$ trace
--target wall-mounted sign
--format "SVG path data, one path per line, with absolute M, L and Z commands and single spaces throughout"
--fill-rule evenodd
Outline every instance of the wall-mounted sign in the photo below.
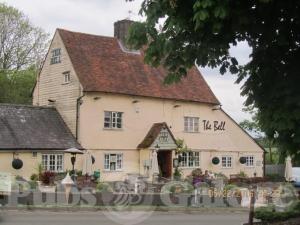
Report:
M 225 131 L 225 126 L 226 122 L 224 121 L 212 121 L 212 122 L 208 120 L 202 120 L 203 123 L 203 127 L 204 131 L 210 130 L 215 131 Z
M 11 174 L 9 173 L 0 172 L 0 192 L 11 192 Z

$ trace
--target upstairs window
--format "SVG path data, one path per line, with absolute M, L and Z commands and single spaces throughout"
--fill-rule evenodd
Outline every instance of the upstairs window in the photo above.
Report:
M 111 129 L 121 129 L 122 127 L 122 117 L 123 113 L 121 112 L 109 111 L 105 111 L 104 120 L 104 128 Z
M 68 72 L 64 72 L 63 75 L 63 84 L 71 83 L 70 82 L 71 78 L 70 71 L 66 71 Z
M 54 48 L 51 52 L 52 56 L 51 54 L 51 60 L 50 64 L 56 64 L 61 62 L 61 49 L 59 48 L 55 49 Z
M 199 132 L 199 117 L 184 117 L 184 131 L 187 132 Z

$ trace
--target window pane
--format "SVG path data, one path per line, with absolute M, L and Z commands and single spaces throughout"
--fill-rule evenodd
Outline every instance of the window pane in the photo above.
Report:
M 117 169 L 122 169 L 122 162 L 123 164 L 122 154 L 118 154 L 117 157 Z
M 187 157 L 186 153 L 182 153 L 181 156 L 181 165 L 182 167 L 186 167 L 187 165 Z
M 109 155 L 107 154 L 105 154 L 105 155 L 104 159 L 105 157 L 104 164 L 104 169 L 108 170 L 109 168 Z
M 199 152 L 194 152 L 194 163 L 196 167 L 199 167 L 200 163 L 198 162 L 200 161 L 199 158 Z
M 44 170 L 48 170 L 48 155 L 42 155 L 42 165 Z

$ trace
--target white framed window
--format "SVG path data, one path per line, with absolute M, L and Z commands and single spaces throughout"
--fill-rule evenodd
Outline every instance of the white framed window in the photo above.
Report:
M 181 160 L 180 165 L 182 167 L 199 167 L 200 165 L 200 156 L 199 152 L 184 152 L 179 156 L 181 156 Z
M 63 164 L 63 154 L 42 154 L 42 165 L 44 169 L 44 170 L 48 171 L 57 172 L 62 172 L 64 171 Z
M 71 79 L 71 76 L 70 71 L 65 71 L 67 72 L 63 72 L 63 84 L 65 84 L 70 83 Z
M 187 132 L 199 132 L 199 117 L 184 117 L 184 131 Z
M 123 167 L 123 154 L 105 154 L 104 157 L 104 170 L 109 171 L 121 171 Z
M 61 49 L 59 48 L 55 48 L 57 49 L 53 49 L 51 52 L 51 59 L 50 64 L 56 64 L 61 62 Z
M 104 114 L 104 128 L 113 129 L 121 129 L 122 127 L 122 117 L 123 113 L 121 112 L 109 111 L 105 111 Z
M 232 157 L 230 156 L 222 156 L 222 167 L 225 168 L 231 168 L 232 166 Z
M 254 165 L 254 156 L 246 156 L 245 159 L 246 157 L 246 161 L 245 166 L 249 167 L 253 167 Z

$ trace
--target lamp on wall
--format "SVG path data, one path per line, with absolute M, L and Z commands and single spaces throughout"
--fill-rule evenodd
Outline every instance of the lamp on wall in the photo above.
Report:
M 217 110 L 221 110 L 221 105 L 222 107 L 221 103 L 220 105 L 213 106 L 212 110 L 214 111 Z

